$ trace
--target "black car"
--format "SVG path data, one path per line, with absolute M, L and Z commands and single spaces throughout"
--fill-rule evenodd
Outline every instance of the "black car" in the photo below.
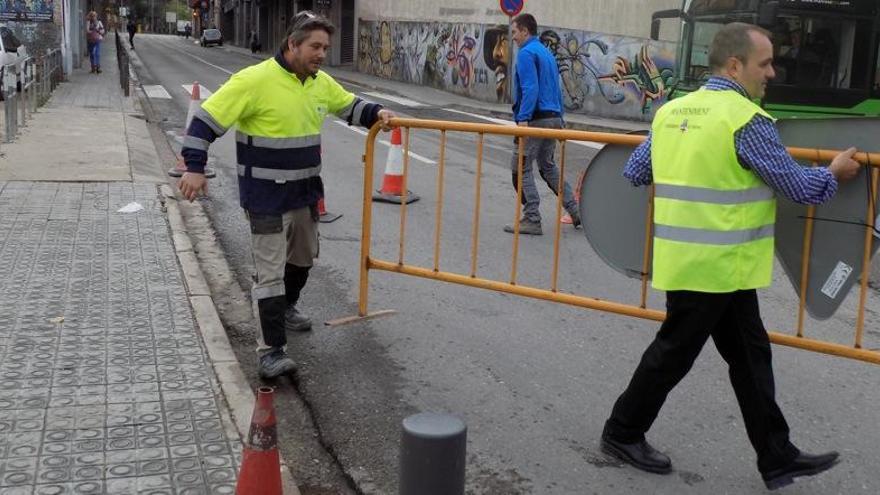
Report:
M 223 46 L 223 40 L 221 32 L 217 29 L 205 29 L 201 35 L 200 42 L 201 46 L 206 47 L 210 45 L 214 45 Z

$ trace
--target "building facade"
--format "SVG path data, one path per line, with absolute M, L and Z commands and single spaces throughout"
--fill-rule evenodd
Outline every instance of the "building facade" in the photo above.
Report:
M 556 57 L 567 111 L 614 118 L 650 121 L 657 107 L 665 101 L 674 81 L 677 30 L 667 22 L 660 41 L 649 40 L 651 13 L 681 6 L 681 0 L 598 0 L 587 2 L 576 0 L 538 1 L 525 4 L 525 11 L 534 14 L 539 23 L 539 38 Z M 442 3 L 429 0 L 359 0 L 355 62 L 359 71 L 390 79 L 431 86 L 485 101 L 510 102 L 511 69 L 516 54 L 508 39 L 509 18 L 500 10 L 498 2 L 476 2 L 468 0 L 450 0 Z

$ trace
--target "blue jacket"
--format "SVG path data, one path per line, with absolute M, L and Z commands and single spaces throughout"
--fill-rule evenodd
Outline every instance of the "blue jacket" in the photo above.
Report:
M 533 114 L 537 111 L 550 111 L 557 112 L 562 118 L 563 112 L 562 96 L 560 87 L 558 66 L 554 57 L 546 47 L 540 43 L 537 37 L 533 36 L 526 41 L 518 52 L 514 79 L 515 89 L 513 109 L 514 119 L 517 123 L 533 120 Z

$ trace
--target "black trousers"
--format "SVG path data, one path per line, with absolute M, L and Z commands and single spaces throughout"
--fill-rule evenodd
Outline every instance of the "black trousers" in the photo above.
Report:
M 667 317 L 653 341 L 645 352 L 627 388 L 617 401 L 605 426 L 605 434 L 623 442 L 636 442 L 642 440 L 656 418 L 668 394 L 688 372 L 710 336 L 729 367 L 729 375 L 745 424 L 748 436 L 757 454 L 758 469 L 763 472 L 777 468 L 793 459 L 799 452 L 789 439 L 789 427 L 775 400 L 775 386 L 772 368 L 770 343 L 761 319 L 756 290 L 745 290 L 731 293 L 716 294 L 685 291 L 671 291 L 667 293 Z

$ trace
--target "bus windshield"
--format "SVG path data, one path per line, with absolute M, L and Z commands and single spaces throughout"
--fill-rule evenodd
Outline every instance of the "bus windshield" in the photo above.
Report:
M 784 1 L 774 18 L 772 24 L 764 23 L 764 27 L 770 32 L 774 46 L 774 69 L 777 76 L 769 84 L 765 103 L 808 104 L 835 107 L 848 107 L 880 92 L 880 77 L 875 69 L 879 58 L 875 33 L 876 7 L 866 9 L 862 6 L 872 2 L 846 2 L 842 0 L 827 0 L 824 4 L 793 0 Z M 689 4 L 689 19 L 683 30 L 683 40 L 689 48 L 682 53 L 680 71 L 682 89 L 692 90 L 703 84 L 710 74 L 708 55 L 710 43 L 717 31 L 726 23 L 737 21 L 758 24 L 758 13 L 754 2 L 738 0 L 695 0 Z M 748 3 L 752 8 L 745 8 Z

